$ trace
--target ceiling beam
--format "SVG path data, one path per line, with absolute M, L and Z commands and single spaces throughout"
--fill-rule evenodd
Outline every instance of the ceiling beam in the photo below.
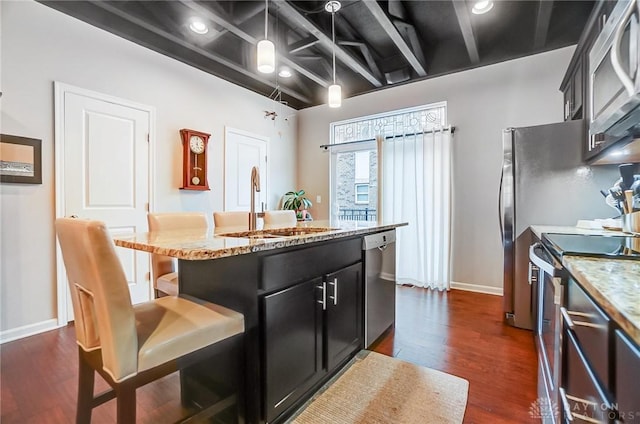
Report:
M 420 63 L 427 63 L 424 56 L 421 42 L 414 25 L 397 19 L 393 21 L 395 26 L 400 30 L 398 31 L 404 31 L 405 36 L 414 52 L 417 58 Z
M 304 60 L 315 62 L 319 64 L 325 71 L 328 75 L 332 75 L 333 71 L 332 66 L 324 57 L 313 54 L 311 55 L 303 55 L 297 56 L 299 59 Z
M 401 35 L 398 30 L 389 19 L 377 1 L 363 1 L 362 4 L 368 9 L 394 43 L 415 71 L 421 78 L 427 75 L 427 73 L 425 69 Z
M 286 1 L 276 3 L 281 12 L 281 16 L 303 29 L 318 39 L 320 44 L 328 54 L 332 54 L 333 43 L 332 39 L 326 35 L 313 23 L 305 17 Z M 381 87 L 383 84 L 371 71 L 364 66 L 354 57 L 341 47 L 336 45 L 335 52 L 336 59 L 340 60 L 345 65 L 363 77 L 376 87 Z
M 261 83 L 271 87 L 275 87 L 275 83 L 266 78 L 260 76 L 239 65 L 200 47 L 193 45 L 179 37 L 165 31 L 154 26 L 135 16 L 129 14 L 107 2 L 94 2 L 93 4 L 127 21 L 143 28 L 153 33 L 179 45 L 185 48 L 200 54 L 207 58 L 223 65 L 239 73 L 252 78 Z M 309 98 L 295 91 L 285 87 L 281 91 L 286 94 L 308 104 L 314 103 Z
M 480 60 L 478 50 L 477 43 L 474 35 L 466 1 L 453 0 L 452 1 L 465 44 L 467 50 L 471 61 L 474 64 L 478 64 Z
M 238 26 L 251 19 L 263 11 L 264 7 L 255 8 L 249 13 L 234 20 L 234 25 Z M 214 43 L 224 35 L 230 32 L 225 28 L 220 31 L 216 32 L 216 34 L 208 39 L 205 45 L 211 45 Z
M 365 60 L 372 71 L 379 75 L 380 71 L 378 66 L 373 57 L 369 48 L 366 43 L 355 41 L 338 41 L 339 45 L 351 46 L 359 48 Z
M 314 37 L 307 37 L 292 44 L 288 46 L 289 52 L 291 54 L 297 53 L 303 50 L 311 47 L 319 43 L 318 39 Z
M 534 49 L 539 49 L 543 48 L 546 43 L 546 40 L 553 7 L 554 4 L 553 0 L 540 0 L 539 2 L 537 15 L 535 32 L 534 41 Z
M 199 16 L 205 17 L 210 20 L 226 29 L 243 40 L 252 45 L 256 45 L 259 40 L 244 31 L 235 25 L 231 23 L 231 20 L 221 16 L 220 12 L 214 12 L 198 3 L 191 1 L 179 0 L 179 2 L 199 14 Z M 318 75 L 296 63 L 288 57 L 279 52 L 278 56 L 282 64 L 286 65 L 320 85 L 326 88 L 330 85 L 330 83 Z

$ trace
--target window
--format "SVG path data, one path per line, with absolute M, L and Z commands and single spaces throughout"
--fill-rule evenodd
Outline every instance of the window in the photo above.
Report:
M 429 130 L 446 125 L 446 103 L 434 104 L 332 123 L 330 132 L 331 136 L 330 187 L 330 218 L 342 221 L 376 221 L 378 204 L 378 161 L 376 147 L 376 136 L 391 138 Z
M 369 202 L 369 184 L 367 183 L 363 183 L 359 184 L 355 184 L 355 203 L 358 204 L 368 204 Z

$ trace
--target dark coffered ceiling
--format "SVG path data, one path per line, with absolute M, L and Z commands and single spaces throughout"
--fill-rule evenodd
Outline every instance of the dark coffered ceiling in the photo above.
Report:
M 496 1 L 492 10 L 484 15 L 471 14 L 472 1 L 345 0 L 336 15 L 336 52 L 337 82 L 343 86 L 343 98 L 400 84 L 529 55 L 577 43 L 595 1 Z M 261 74 L 256 69 L 256 43 L 264 37 L 264 1 L 174 1 L 41 1 L 46 5 L 173 58 L 266 96 L 277 97 L 297 109 L 325 103 L 327 88 L 332 82 L 332 66 L 331 15 L 324 10 L 325 1 L 269 0 L 269 38 L 276 43 L 277 66 L 288 66 L 294 74 L 289 78 L 277 77 L 277 73 Z M 209 25 L 209 32 L 203 36 L 189 30 L 190 18 L 198 17 Z

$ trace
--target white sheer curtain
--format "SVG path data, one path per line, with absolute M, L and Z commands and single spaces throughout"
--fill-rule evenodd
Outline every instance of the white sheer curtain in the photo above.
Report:
M 406 136 L 389 139 L 377 138 L 381 196 L 379 196 L 383 220 L 391 222 L 408 222 L 410 226 L 397 228 L 397 265 L 396 270 L 398 283 L 448 290 L 450 285 L 451 207 L 451 134 L 449 130 L 438 129 L 424 134 Z

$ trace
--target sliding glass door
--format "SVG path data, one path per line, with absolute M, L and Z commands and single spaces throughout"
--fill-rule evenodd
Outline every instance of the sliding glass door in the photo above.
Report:
M 331 210 L 332 218 L 342 221 L 377 221 L 377 195 L 378 191 L 377 170 L 377 158 L 375 141 L 366 142 L 332 148 L 331 156 Z

